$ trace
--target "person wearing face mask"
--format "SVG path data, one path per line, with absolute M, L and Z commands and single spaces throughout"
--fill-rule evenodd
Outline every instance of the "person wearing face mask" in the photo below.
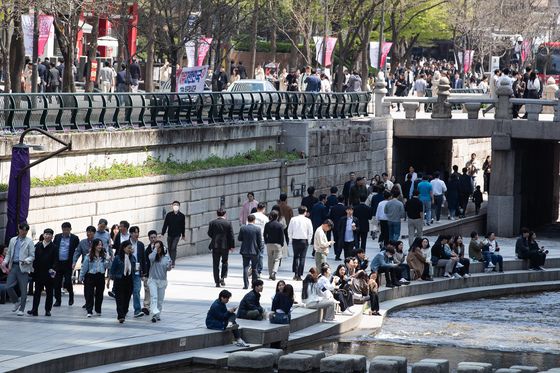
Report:
M 180 207 L 180 202 L 174 201 L 172 204 L 172 211 L 168 213 L 165 218 L 164 223 L 162 230 L 162 237 L 167 233 L 167 243 L 168 251 L 172 261 L 172 269 L 175 265 L 175 263 L 177 252 L 177 246 L 180 238 L 185 239 L 185 215 L 179 211 Z
M 130 298 L 132 297 L 133 287 L 133 279 L 136 266 L 136 259 L 132 254 L 132 245 L 130 241 L 124 241 L 121 245 L 120 249 L 115 257 L 111 266 L 111 277 L 114 282 L 114 288 L 117 312 L 117 318 L 120 324 L 124 323 L 126 315 L 129 310 Z

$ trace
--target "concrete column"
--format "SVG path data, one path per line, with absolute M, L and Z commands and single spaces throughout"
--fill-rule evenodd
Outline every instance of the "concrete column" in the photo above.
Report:
M 450 94 L 450 88 L 449 79 L 445 77 L 441 77 L 439 81 L 438 90 L 438 98 L 436 103 L 434 103 L 431 117 L 435 119 L 448 119 L 452 118 L 451 109 L 451 104 L 447 100 Z
M 499 80 L 498 83 L 499 85 L 496 91 L 497 99 L 495 115 L 495 119 L 513 119 L 512 105 L 509 98 L 513 96 L 513 90 L 510 84 L 505 80 Z
M 511 139 L 507 134 L 495 134 L 492 138 L 492 175 L 490 185 L 487 219 L 487 223 L 488 231 L 494 232 L 499 236 L 511 237 L 518 233 L 520 222 L 521 198 L 518 187 L 516 184 L 516 178 L 519 174 L 515 150 L 512 148 Z
M 386 84 L 385 79 L 383 74 L 380 74 L 377 78 L 375 82 L 374 95 L 374 104 L 375 102 L 374 111 L 375 117 L 382 117 L 387 115 L 388 113 L 385 112 L 383 103 L 383 99 L 387 94 L 388 92 L 386 88 Z
M 408 119 L 415 119 L 416 117 L 417 111 L 419 107 L 419 103 L 415 102 L 404 102 L 403 105 L 405 113 L 405 118 Z

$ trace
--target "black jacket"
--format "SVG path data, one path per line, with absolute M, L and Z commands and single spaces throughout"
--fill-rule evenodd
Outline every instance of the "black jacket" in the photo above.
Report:
M 338 203 L 330 209 L 329 218 L 333 221 L 334 227 L 337 227 L 337 225 L 341 218 L 345 217 L 346 215 L 346 207 L 342 203 Z
M 243 297 L 240 303 L 238 310 L 237 317 L 241 319 L 246 318 L 248 311 L 257 310 L 262 313 L 264 311 L 260 304 L 260 300 L 261 294 L 256 292 L 252 290 Z
M 359 232 L 369 232 L 369 220 L 371 220 L 373 216 L 373 212 L 372 208 L 364 203 L 360 203 L 354 207 L 353 216 L 357 218 L 359 223 L 357 226 Z
M 472 177 L 466 174 L 462 174 L 459 179 L 459 191 L 461 194 L 465 194 L 469 195 L 472 194 L 473 190 Z
M 302 197 L 301 205 L 307 207 L 307 210 L 310 214 L 314 205 L 319 201 L 316 197 L 309 195 L 303 198 Z
M 271 221 L 265 224 L 264 231 L 264 240 L 265 244 L 277 244 L 283 247 L 284 243 L 284 230 L 282 224 L 275 220 L 276 221 Z
M 240 254 L 246 256 L 258 255 L 263 247 L 261 233 L 260 228 L 253 224 L 242 225 L 239 232 L 238 239 L 241 243 Z
M 53 242 L 55 247 L 57 260 L 58 262 L 57 268 L 62 269 L 62 265 L 66 269 L 70 269 L 72 266 L 73 258 L 75 251 L 78 246 L 80 241 L 79 237 L 73 234 L 70 234 L 69 251 L 68 260 L 63 262 L 58 261 L 59 259 L 59 248 L 62 237 L 61 233 L 55 235 Z
M 336 247 L 342 248 L 344 244 L 345 240 L 345 236 L 346 224 L 347 220 L 346 217 L 342 217 L 339 221 L 336 228 L 338 233 L 338 242 L 334 243 L 339 246 Z M 359 224 L 359 223 L 358 219 L 354 216 L 353 217 L 353 222 L 358 228 Z M 354 240 L 356 240 L 356 236 L 358 232 L 357 228 L 354 232 Z
M 167 213 L 162 230 L 162 236 L 167 232 L 169 237 L 176 237 L 180 236 L 185 237 L 185 215 L 179 211 L 175 215 L 174 211 L 170 211 L 172 212 Z
M 353 182 L 355 186 L 355 180 L 354 182 L 351 180 L 349 180 L 344 184 L 342 194 L 345 198 L 345 203 L 348 204 L 349 197 L 350 195 L 350 191 L 353 185 Z
M 44 281 L 50 279 L 49 270 L 52 269 L 56 269 L 58 262 L 58 252 L 53 242 L 44 247 L 42 240 L 35 245 L 35 259 L 33 263 L 34 272 L 33 273 L 33 278 L 36 280 L 40 280 Z
M 360 197 L 364 195 L 367 199 L 368 193 L 366 185 L 360 186 L 356 184 L 350 190 L 349 199 L 348 204 L 353 205 L 358 205 L 360 202 Z
M 211 239 L 209 250 L 227 250 L 231 249 L 235 247 L 235 242 L 234 235 L 231 223 L 227 220 L 223 218 L 218 218 L 210 222 L 208 230 L 208 235 Z

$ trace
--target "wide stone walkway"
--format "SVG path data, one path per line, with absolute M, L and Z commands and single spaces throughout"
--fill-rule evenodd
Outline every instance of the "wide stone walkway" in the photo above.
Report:
M 12 304 L 0 305 L 0 334 L 2 342 L 0 349 L 0 372 L 20 365 L 34 355 L 49 352 L 54 356 L 62 354 L 69 348 L 84 347 L 94 350 L 134 344 L 135 338 L 146 337 L 162 338 L 167 334 L 178 332 L 189 334 L 204 334 L 206 313 L 212 301 L 216 299 L 220 290 L 214 286 L 212 275 L 211 254 L 178 259 L 176 268 L 169 273 L 169 282 L 160 323 L 151 323 L 149 316 L 136 319 L 129 317 L 123 325 L 117 323 L 115 303 L 113 299 L 105 295 L 102 316 L 88 319 L 82 306 L 84 302 L 82 285 L 75 286 L 75 304 L 68 307 L 68 297 L 64 294 L 61 307 L 53 309 L 51 317 L 44 317 L 44 296 L 41 304 L 38 317 L 25 316 L 19 317 L 12 313 Z M 231 304 L 236 305 L 245 293 L 242 286 L 241 258 L 237 250 L 230 255 L 230 268 L 226 288 L 233 293 Z M 283 260 L 277 279 L 285 280 L 294 285 L 297 300 L 301 295 L 301 282 L 292 281 L 291 263 L 292 257 Z M 265 286 L 261 301 L 264 307 L 269 307 L 276 283 L 268 279 L 266 259 L 263 275 Z M 502 248 L 502 254 L 506 260 L 514 258 L 514 239 L 500 240 Z M 540 241 L 551 250 L 550 257 L 560 257 L 560 249 L 557 241 Z M 367 252 L 372 258 L 378 250 L 378 245 L 369 238 Z M 309 248 L 306 264 L 306 268 L 315 265 Z M 336 268 L 332 251 L 329 256 L 329 263 Z M 27 297 L 28 310 L 31 306 L 32 296 Z M 402 234 L 407 234 L 405 223 Z M 132 316 L 132 300 L 129 315 Z M 466 245 L 470 239 L 465 239 Z

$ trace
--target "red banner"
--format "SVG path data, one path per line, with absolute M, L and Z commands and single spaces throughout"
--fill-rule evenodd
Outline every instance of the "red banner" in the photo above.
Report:
M 531 44 L 532 40 L 530 39 L 524 39 L 522 43 L 521 54 L 521 63 L 523 64 L 529 57 L 531 53 Z
M 213 38 L 204 37 L 199 40 L 198 51 L 197 62 L 197 66 L 202 66 L 202 65 L 207 54 L 210 48 Z
M 45 15 L 41 14 L 38 18 L 39 18 L 39 30 L 38 51 L 38 55 L 41 56 L 44 54 L 44 50 L 49 38 L 51 28 L 53 24 L 54 17 L 49 15 Z

